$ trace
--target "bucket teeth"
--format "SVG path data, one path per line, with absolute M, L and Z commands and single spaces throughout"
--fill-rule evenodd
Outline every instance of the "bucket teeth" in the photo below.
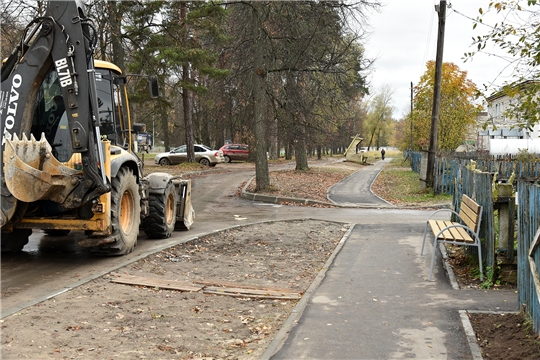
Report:
M 22 134 L 20 139 L 15 133 L 11 140 L 7 139 L 4 154 L 4 175 L 7 187 L 13 196 L 19 200 L 26 202 L 50 199 L 61 204 L 78 184 L 76 177 L 77 171 L 62 164 L 53 156 L 51 146 L 42 132 L 39 142 L 33 135 Z
M 37 161 L 42 157 L 52 153 L 52 148 L 46 139 L 43 132 L 39 141 L 31 133 L 30 138 L 25 134 L 23 133 L 20 139 L 17 134 L 14 134 L 10 142 L 13 149 L 14 153 L 24 161 L 31 164 Z

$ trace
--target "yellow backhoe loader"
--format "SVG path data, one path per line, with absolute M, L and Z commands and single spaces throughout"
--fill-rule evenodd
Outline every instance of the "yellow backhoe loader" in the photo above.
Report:
M 136 146 L 137 134 L 130 115 L 125 76 L 115 64 L 94 59 L 93 54 L 97 41 L 96 30 L 79 0 L 67 1 L 49 1 L 45 15 L 35 19 L 29 24 L 19 45 L 2 64 L 0 102 L 1 155 L 3 163 L 0 182 L 1 232 L 0 242 L 2 251 L 20 251 L 28 241 L 33 229 L 42 229 L 50 235 L 63 235 L 73 231 L 84 231 L 86 237 L 78 244 L 102 255 L 122 255 L 131 252 L 136 244 L 140 228 L 149 238 L 168 238 L 175 229 L 189 229 L 194 221 L 194 213 L 191 203 L 191 182 L 165 173 L 144 174 L 142 161 L 133 150 Z M 149 77 L 150 92 L 157 97 L 157 78 Z

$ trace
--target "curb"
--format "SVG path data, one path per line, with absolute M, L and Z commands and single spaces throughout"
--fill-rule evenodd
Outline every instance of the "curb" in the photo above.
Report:
M 241 189 L 240 197 L 247 200 L 274 204 L 278 204 L 285 202 L 303 205 L 321 205 L 342 208 L 374 209 L 410 210 L 437 209 L 446 208 L 450 208 L 452 204 L 446 203 L 429 205 L 409 206 L 398 207 L 379 197 L 379 198 L 384 201 L 389 205 L 373 204 L 343 205 L 340 205 L 333 202 L 327 202 L 316 200 L 305 199 L 265 195 L 248 192 L 247 188 L 256 176 L 252 176 Z
M 322 205 L 333 206 L 340 207 L 337 205 L 332 203 L 321 201 L 315 200 L 294 198 L 274 196 L 258 194 L 252 193 L 247 191 L 247 188 L 251 183 L 256 176 L 252 176 L 246 183 L 242 189 L 240 196 L 242 198 L 253 201 L 259 201 L 261 202 L 278 204 L 282 202 L 288 202 L 306 205 Z
M 441 253 L 443 262 L 443 265 L 446 270 L 451 285 L 453 290 L 461 290 L 457 281 L 456 277 L 450 264 L 449 258 L 446 249 L 445 245 L 443 243 L 439 243 L 439 249 Z
M 313 294 L 318 288 L 325 277 L 327 272 L 333 263 L 336 257 L 343 247 L 356 225 L 357 224 L 347 224 L 350 226 L 326 262 L 289 316 L 281 327 L 281 328 L 263 354 L 259 359 L 262 360 L 269 360 L 273 355 L 279 351 L 287 339 L 290 332 L 297 323 L 306 307 Z
M 468 311 L 464 310 L 459 310 L 459 312 L 462 323 L 467 339 L 473 358 L 473 360 L 482 360 L 483 358 L 481 354 L 481 349 L 477 342 L 476 336 L 469 318 L 467 314 Z

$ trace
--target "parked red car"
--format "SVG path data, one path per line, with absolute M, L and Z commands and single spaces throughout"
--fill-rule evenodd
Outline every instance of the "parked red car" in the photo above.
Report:
M 232 160 L 245 161 L 247 160 L 249 153 L 249 149 L 248 145 L 244 144 L 228 144 L 221 147 L 220 149 L 223 153 L 224 158 L 227 163 L 231 162 Z

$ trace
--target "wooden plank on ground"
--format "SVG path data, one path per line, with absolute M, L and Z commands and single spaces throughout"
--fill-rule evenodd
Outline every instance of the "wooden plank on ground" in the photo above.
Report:
M 128 275 L 126 274 L 114 274 L 111 281 L 117 283 L 133 285 L 138 285 L 152 287 L 158 287 L 158 288 L 175 290 L 196 292 L 202 290 L 203 286 L 193 284 L 174 280 L 161 279 Z
M 201 284 L 207 286 L 217 286 L 233 288 L 252 289 L 257 290 L 270 291 L 282 293 L 297 293 L 299 292 L 291 289 L 287 289 L 267 286 L 262 285 L 250 284 L 244 284 L 229 282 L 218 280 L 194 280 L 193 283 L 197 284 Z
M 203 293 L 208 294 L 225 295 L 227 296 L 240 297 L 278 299 L 289 300 L 297 300 L 301 298 L 301 293 L 285 293 L 270 291 L 256 290 L 252 289 L 236 288 L 230 288 L 220 287 L 208 286 L 203 289 Z

